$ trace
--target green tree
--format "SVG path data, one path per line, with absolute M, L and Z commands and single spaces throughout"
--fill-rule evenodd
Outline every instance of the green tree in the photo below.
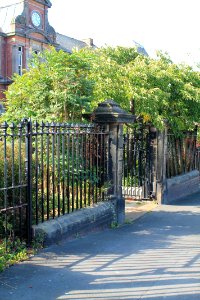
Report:
M 166 119 L 171 127 L 175 131 L 180 131 L 186 129 L 194 129 L 194 122 L 199 122 L 200 112 L 200 73 L 188 66 L 183 64 L 174 64 L 167 54 L 159 53 L 155 59 L 136 53 L 135 49 L 118 47 L 113 49 L 109 47 L 96 50 L 91 65 L 89 78 L 93 80 L 94 84 L 92 105 L 96 105 L 98 102 L 108 98 L 114 98 L 124 109 L 134 111 L 135 114 L 143 117 L 145 121 L 150 122 L 159 128 L 162 128 Z M 90 56 L 89 49 L 82 50 Z
M 75 51 L 70 55 L 61 51 L 57 52 L 54 49 L 34 58 L 31 68 L 22 76 L 16 76 L 14 82 L 10 87 L 7 93 L 7 111 L 3 118 L 12 120 L 19 119 L 23 117 L 31 117 L 36 119 L 53 120 L 58 121 L 80 119 L 82 111 L 91 111 L 96 107 L 98 103 L 108 98 L 112 98 L 117 102 L 125 109 L 143 117 L 144 121 L 153 123 L 157 128 L 162 128 L 164 123 L 163 120 L 167 119 L 169 124 L 174 131 L 180 131 L 186 129 L 192 129 L 195 122 L 199 122 L 200 112 L 200 73 L 186 65 L 173 63 L 167 54 L 159 53 L 156 59 L 151 58 L 140 54 L 133 48 L 115 47 L 117 48 L 108 47 L 96 49 L 85 48 L 79 51 Z
M 60 121 L 75 120 L 80 118 L 81 114 L 84 110 L 88 110 L 90 104 L 92 92 L 92 81 L 88 80 L 85 74 L 88 69 L 88 63 L 75 55 L 70 55 L 62 51 L 57 52 L 53 47 L 50 51 L 46 51 L 38 56 L 35 55 L 30 64 L 29 70 L 24 72 L 23 76 L 15 75 L 14 78 L 14 83 L 11 85 L 6 93 L 7 103 L 6 112 L 2 119 L 13 121 L 20 120 L 25 117 L 31 117 L 33 120 L 36 119 L 52 121 Z

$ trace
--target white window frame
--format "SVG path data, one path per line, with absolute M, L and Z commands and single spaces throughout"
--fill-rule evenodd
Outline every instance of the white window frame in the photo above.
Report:
M 23 46 L 18 46 L 17 57 L 17 71 L 18 75 L 22 76 L 23 72 Z

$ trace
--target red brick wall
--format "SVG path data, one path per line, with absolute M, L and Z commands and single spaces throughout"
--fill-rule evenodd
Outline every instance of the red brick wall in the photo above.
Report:
M 1 60 L 1 69 L 2 71 L 0 75 L 1 75 L 6 79 L 11 79 L 13 74 L 13 67 L 12 63 L 13 59 L 13 47 L 14 45 L 19 46 L 23 46 L 23 68 L 26 68 L 28 62 L 26 61 L 27 53 L 28 55 L 27 50 L 29 53 L 32 49 L 32 47 L 36 46 L 40 49 L 50 48 L 46 41 L 44 36 L 40 33 L 32 32 L 28 38 L 23 37 L 18 35 L 14 35 L 7 37 L 3 38 L 4 42 Z M 45 10 L 49 8 L 41 4 L 36 2 L 33 0 L 29 0 L 28 16 L 28 20 L 30 25 L 34 30 L 34 26 L 32 25 L 31 18 L 31 14 L 33 10 L 37 10 L 40 14 L 42 18 L 42 28 L 39 29 L 44 29 L 45 27 Z M 6 89 L 6 86 L 0 83 L 0 99 L 4 98 L 1 91 Z

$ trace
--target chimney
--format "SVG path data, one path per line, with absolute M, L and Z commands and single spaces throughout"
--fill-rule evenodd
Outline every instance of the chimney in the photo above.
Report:
M 84 41 L 87 45 L 87 46 L 91 47 L 95 44 L 93 44 L 93 39 L 91 38 L 86 38 L 88 39 L 83 39 L 83 43 Z

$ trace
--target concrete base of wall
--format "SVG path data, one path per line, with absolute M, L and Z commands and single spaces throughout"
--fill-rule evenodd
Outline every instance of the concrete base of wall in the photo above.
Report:
M 168 179 L 167 179 L 164 193 L 162 201 L 163 204 L 169 204 L 184 197 L 192 194 L 198 192 L 200 188 L 199 179 L 199 171 L 195 170 L 188 173 Z
M 107 201 L 109 202 L 100 203 L 92 207 L 86 208 L 80 210 L 67 215 L 62 216 L 53 220 L 47 221 L 38 225 L 33 225 L 33 237 L 41 239 L 41 236 L 44 241 L 44 245 L 48 246 L 49 245 L 57 242 L 65 238 L 74 238 L 82 234 L 92 231 L 110 227 L 115 218 L 114 201 Z

